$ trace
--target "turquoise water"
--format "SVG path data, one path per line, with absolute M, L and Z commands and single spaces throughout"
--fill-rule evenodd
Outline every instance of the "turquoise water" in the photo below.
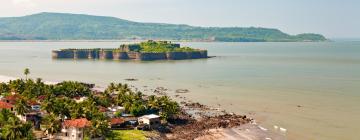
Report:
M 255 118 L 264 126 L 272 130 L 274 124 L 288 129 L 286 134 L 289 139 L 312 139 L 323 140 L 340 139 L 355 140 L 359 139 L 360 121 L 360 42 L 335 42 L 313 43 L 211 43 L 185 42 L 181 44 L 199 48 L 208 49 L 209 55 L 218 56 L 210 59 L 171 61 L 141 62 L 136 61 L 52 60 L 51 55 L 51 50 L 61 48 L 99 48 L 104 47 L 113 48 L 124 42 L 0 42 L 0 75 L 23 77 L 22 72 L 25 67 L 29 67 L 31 71 L 31 77 L 41 77 L 46 80 L 52 81 L 73 80 L 89 81 L 103 86 L 111 82 L 123 82 L 127 78 L 137 78 L 139 81 L 129 83 L 138 87 L 147 86 L 151 87 L 162 86 L 169 88 L 171 93 L 177 89 L 188 89 L 192 92 L 183 94 L 190 99 L 238 113 L 246 114 Z

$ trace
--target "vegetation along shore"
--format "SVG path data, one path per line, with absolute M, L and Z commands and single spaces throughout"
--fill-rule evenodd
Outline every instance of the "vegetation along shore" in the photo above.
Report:
M 75 139 L 126 139 L 127 136 L 130 139 L 198 139 L 205 138 L 215 130 L 221 130 L 234 128 L 242 126 L 246 126 L 252 123 L 252 119 L 242 115 L 238 115 L 221 110 L 212 108 L 192 101 L 182 101 L 179 103 L 170 98 L 165 92 L 165 88 L 158 88 L 154 90 L 154 95 L 146 95 L 126 84 L 120 84 L 110 83 L 103 91 L 93 87 L 96 85 L 72 81 L 65 81 L 58 83 L 47 84 L 39 78 L 35 79 L 27 78 L 31 71 L 28 69 L 24 69 L 25 79 L 19 79 L 7 78 L 1 79 L 0 88 L 1 97 L 0 102 L 0 125 L 1 139 L 69 139 L 75 137 Z M 2 80 L 9 80 L 8 83 Z M 253 136 L 261 136 L 257 134 Z

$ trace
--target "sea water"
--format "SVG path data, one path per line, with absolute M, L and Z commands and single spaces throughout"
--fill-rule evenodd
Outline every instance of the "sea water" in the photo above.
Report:
M 308 42 L 288 43 L 227 43 L 179 42 L 183 45 L 208 50 L 210 56 L 217 57 L 206 59 L 171 61 L 156 61 L 150 62 L 128 61 L 82 60 L 52 60 L 51 55 L 51 50 L 62 48 L 114 48 L 125 42 L 105 42 L 81 41 L 77 42 L 0 42 L 0 75 L 23 77 L 23 68 L 30 68 L 30 77 L 35 78 L 39 77 L 49 81 L 75 80 L 93 83 L 104 86 L 111 82 L 119 82 L 128 83 L 137 87 L 150 90 L 156 87 L 167 87 L 170 95 L 179 94 L 191 100 L 255 118 L 259 123 L 270 131 L 281 131 L 274 128 L 281 127 L 287 130 L 284 134 L 290 139 L 297 139 L 336 140 L 340 139 L 355 140 L 360 139 L 360 42 L 322 42 L 312 43 Z M 190 93 L 175 93 L 175 89 L 188 89 Z M 135 78 L 139 81 L 124 81 L 128 78 Z

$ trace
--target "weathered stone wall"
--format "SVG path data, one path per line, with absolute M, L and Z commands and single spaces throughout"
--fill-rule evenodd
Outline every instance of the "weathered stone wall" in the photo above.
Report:
M 113 59 L 116 60 L 129 59 L 128 53 L 124 52 L 113 52 Z
M 109 50 L 101 50 L 99 53 L 99 59 L 103 59 L 104 60 L 109 59 L 113 59 L 113 51 Z
M 138 57 L 139 60 L 149 61 L 152 60 L 166 60 L 167 58 L 166 53 L 140 53 L 140 55 Z
M 62 50 L 60 51 L 52 51 L 52 57 L 55 58 L 69 58 L 73 59 L 74 57 L 74 52 L 72 50 L 68 50 L 64 51 Z
M 88 52 L 88 54 L 87 58 L 90 59 L 98 59 L 99 57 L 99 51 L 96 51 L 92 50 Z
M 88 50 L 74 50 L 74 59 L 88 59 L 88 58 L 90 51 Z
M 208 58 L 208 55 L 207 50 L 200 50 L 199 53 L 200 51 L 201 58 Z
M 140 55 L 139 57 L 140 53 L 138 52 L 129 52 L 127 53 L 130 60 L 131 59 L 140 59 Z
M 195 51 L 191 52 L 168 52 L 166 53 L 167 59 L 171 60 L 175 60 L 190 59 L 191 59 L 208 58 L 207 53 L 207 51 Z
M 150 53 L 130 52 L 126 52 L 107 50 L 62 50 L 60 51 L 52 51 L 52 57 L 55 58 L 62 58 L 83 59 L 99 59 L 108 60 L 112 59 L 116 60 L 127 59 L 132 59 L 149 61 L 154 60 L 167 60 L 165 59 L 172 60 L 192 59 L 207 58 L 208 58 L 206 50 L 195 51 L 191 52 L 177 52 L 155 53 Z
M 167 59 L 172 60 L 177 60 L 188 59 L 188 54 L 185 52 L 168 52 L 166 53 Z

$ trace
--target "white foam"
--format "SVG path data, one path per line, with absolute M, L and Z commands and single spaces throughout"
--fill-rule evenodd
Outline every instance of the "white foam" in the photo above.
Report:
M 257 127 L 264 131 L 265 131 L 269 130 L 263 127 L 259 126 Z
M 280 127 L 280 131 L 284 133 L 286 133 L 287 129 Z
M 276 131 L 279 127 L 276 125 L 273 126 Z

